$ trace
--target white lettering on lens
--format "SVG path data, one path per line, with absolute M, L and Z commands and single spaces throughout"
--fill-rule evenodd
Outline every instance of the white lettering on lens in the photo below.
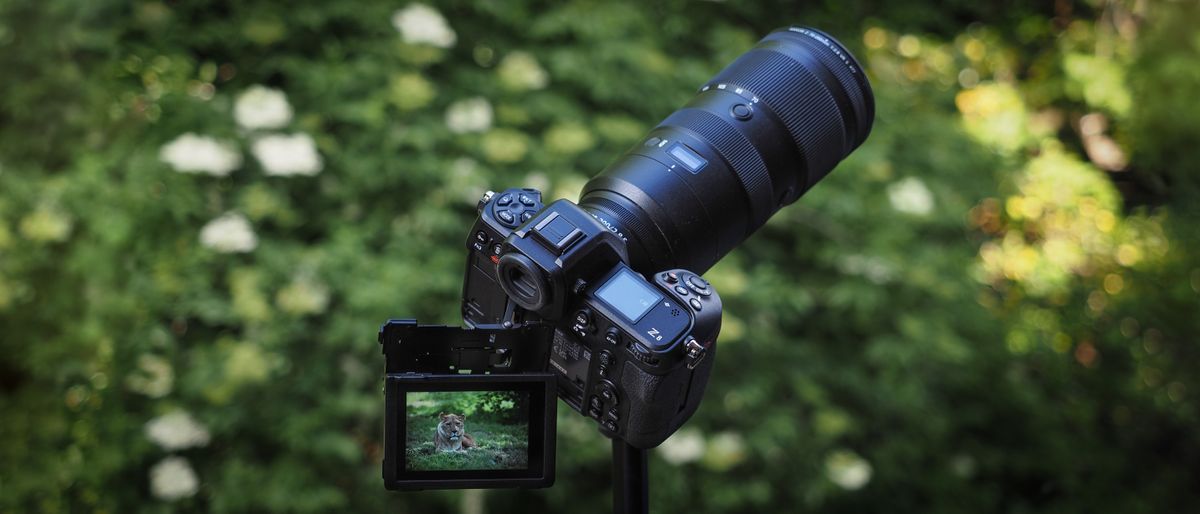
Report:
M 596 214 L 590 213 L 593 217 L 603 225 L 611 232 L 615 234 L 620 237 L 622 241 L 628 243 L 628 240 L 624 234 L 618 230 L 618 228 L 607 220 Z

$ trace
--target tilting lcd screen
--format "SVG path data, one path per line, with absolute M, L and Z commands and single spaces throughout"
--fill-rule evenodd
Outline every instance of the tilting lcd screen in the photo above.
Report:
M 526 391 L 500 390 L 480 391 L 406 391 L 406 450 L 405 466 L 408 471 L 522 470 L 529 467 L 530 392 Z

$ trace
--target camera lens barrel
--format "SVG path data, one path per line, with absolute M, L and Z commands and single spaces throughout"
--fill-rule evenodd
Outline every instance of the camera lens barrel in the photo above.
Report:
M 843 46 L 827 34 L 811 28 L 795 27 L 774 31 L 707 82 L 687 105 L 668 116 L 642 141 L 585 185 L 579 205 L 627 240 L 632 268 L 644 272 L 683 267 L 701 274 L 763 225 L 779 209 L 794 202 L 867 138 L 874 120 L 874 98 L 863 69 Z

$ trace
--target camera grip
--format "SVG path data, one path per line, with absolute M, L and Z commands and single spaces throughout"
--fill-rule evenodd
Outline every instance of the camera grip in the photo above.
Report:
M 621 373 L 620 386 L 628 400 L 626 431 L 623 437 L 631 446 L 646 449 L 658 446 L 689 418 L 699 405 L 715 358 L 709 358 L 699 364 L 695 369 L 685 373 L 678 372 L 659 375 L 648 373 L 630 361 L 625 362 Z M 677 406 L 677 409 L 664 409 L 663 406 Z

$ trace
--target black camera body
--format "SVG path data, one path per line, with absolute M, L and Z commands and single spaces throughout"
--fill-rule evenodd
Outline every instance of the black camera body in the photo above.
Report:
M 560 397 L 579 413 L 595 419 L 606 436 L 620 438 L 639 449 L 657 446 L 687 420 L 696 409 L 710 375 L 721 316 L 721 303 L 710 284 L 687 270 L 670 270 L 655 274 L 653 283 L 629 268 L 623 236 L 574 203 L 559 199 L 508 233 L 500 247 L 491 278 L 469 273 L 464 280 L 464 312 L 478 312 L 470 304 L 504 306 L 506 312 L 525 312 L 525 324 L 538 320 L 554 328 L 550 366 L 558 375 Z M 479 205 L 479 224 L 491 224 L 488 216 L 507 208 L 506 200 L 513 197 L 541 198 L 535 191 L 524 189 L 486 195 Z M 473 281 L 500 284 L 489 291 Z M 501 317 L 500 322 L 518 327 L 517 320 Z M 478 252 L 472 246 L 468 260 L 473 261 Z
M 598 421 L 603 435 L 621 439 L 636 448 L 651 448 L 660 444 L 690 418 L 698 407 L 712 370 L 721 319 L 721 302 L 714 290 L 700 277 L 685 270 L 671 270 L 656 274 L 654 282 L 648 282 L 622 262 L 581 293 L 569 308 L 570 316 L 555 329 L 549 364 L 557 376 L 559 396 L 575 410 Z

